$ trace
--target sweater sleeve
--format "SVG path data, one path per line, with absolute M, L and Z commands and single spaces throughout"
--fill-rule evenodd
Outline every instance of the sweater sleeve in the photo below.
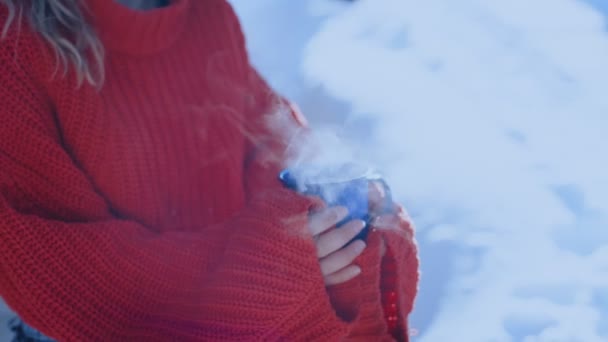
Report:
M 389 307 L 384 308 L 396 316 L 395 332 L 401 336 L 397 339 L 407 341 L 409 337 L 409 326 L 408 317 L 413 310 L 419 282 L 419 261 L 417 244 L 414 235 L 414 228 L 410 218 L 402 207 L 398 205 L 398 211 L 389 227 L 382 227 L 376 229 L 386 243 L 387 249 L 384 259 L 382 273 L 382 283 L 385 288 L 383 302 L 396 305 L 395 311 Z
M 336 316 L 327 297 L 313 244 L 307 232 L 308 210 L 316 204 L 311 200 L 281 189 L 272 189 L 255 194 L 244 209 L 226 223 L 202 228 L 203 233 L 158 233 L 137 222 L 116 216 L 66 151 L 54 124 L 51 105 L 29 71 L 24 52 L 18 59 L 12 57 L 14 46 L 1 42 L 0 47 L 0 270 L 0 295 L 26 322 L 52 338 L 68 341 L 102 340 L 107 341 L 139 340 L 154 341 L 170 338 L 178 340 L 338 340 L 347 335 L 351 325 Z
M 356 315 L 357 323 L 349 333 L 349 338 L 365 340 L 378 340 L 382 337 L 387 340 L 408 341 L 408 317 L 412 310 L 417 291 L 419 273 L 419 264 L 416 245 L 413 235 L 413 231 L 410 221 L 400 214 L 399 222 L 391 223 L 390 228 L 373 228 L 368 236 L 367 244 L 374 247 L 366 251 L 357 259 L 357 263 L 361 265 L 363 271 L 361 276 L 345 283 L 328 288 L 330 298 L 339 316 L 346 320 Z M 386 254 L 382 256 L 377 247 L 383 240 L 386 245 Z M 389 321 L 395 317 L 395 322 Z

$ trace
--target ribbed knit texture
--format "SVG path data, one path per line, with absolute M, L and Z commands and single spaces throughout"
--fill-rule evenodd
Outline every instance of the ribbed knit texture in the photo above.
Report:
M 276 178 L 282 158 L 282 140 L 263 125 L 274 104 L 280 101 L 250 66 L 236 15 L 224 0 L 175 0 L 168 7 L 145 12 L 132 11 L 109 0 L 88 0 L 92 18 L 107 50 L 106 81 L 100 92 L 86 85 L 77 89 L 74 73 L 51 79 L 55 66 L 54 55 L 28 27 L 12 28 L 0 48 L 0 294 L 25 322 L 48 336 L 63 341 L 158 341 L 243 340 L 334 341 L 364 336 L 375 340 L 390 339 L 382 307 L 380 241 L 386 239 L 400 274 L 396 283 L 402 321 L 411 310 L 417 284 L 417 260 L 412 235 L 393 233 L 371 233 L 367 249 L 358 261 L 364 273 L 346 284 L 326 289 L 307 225 L 309 210 L 322 204 L 281 188 Z M 0 25 L 5 24 L 6 10 L 0 7 Z

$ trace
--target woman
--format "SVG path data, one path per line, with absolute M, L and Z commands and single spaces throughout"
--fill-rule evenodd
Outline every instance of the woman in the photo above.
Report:
M 52 339 L 73 341 L 174 340 L 294 340 L 389 339 L 407 340 L 406 320 L 416 292 L 418 263 L 411 228 L 402 212 L 380 218 L 366 241 L 344 245 L 363 228 L 357 220 L 338 230 L 332 228 L 346 215 L 344 208 L 327 208 L 317 199 L 304 197 L 283 188 L 276 179 L 283 162 L 283 139 L 265 125 L 274 108 L 283 103 L 249 65 L 241 30 L 235 14 L 225 0 L 121 1 L 99 0 L 1 0 L 0 25 L 3 29 L 0 53 L 0 294 L 22 321 L 14 326 L 18 340 Z M 288 119 L 297 126 L 299 114 Z

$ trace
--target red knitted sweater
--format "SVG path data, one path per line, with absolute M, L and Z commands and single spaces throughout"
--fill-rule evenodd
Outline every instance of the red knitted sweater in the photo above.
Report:
M 398 299 L 398 319 L 404 340 L 407 314 L 411 311 L 418 277 L 416 252 L 409 223 L 394 231 L 371 233 L 365 253 L 357 260 L 364 272 L 350 282 L 326 289 L 307 227 L 308 210 L 320 204 L 283 189 L 276 179 L 280 162 L 281 141 L 263 125 L 276 96 L 249 65 L 242 34 L 234 12 L 224 0 L 174 0 L 168 7 L 144 12 L 132 11 L 110 0 L 88 0 L 93 22 L 107 51 L 105 83 L 100 91 L 86 85 L 77 88 L 74 74 L 52 76 L 56 66 L 53 52 L 29 28 L 12 26 L 0 47 L 0 294 L 24 321 L 50 337 L 66 341 L 179 340 L 293 340 L 390 339 L 383 309 L 381 278 L 380 240 L 385 239 L 397 273 L 391 280 Z M 6 20 L 6 9 L 0 7 L 0 27 Z

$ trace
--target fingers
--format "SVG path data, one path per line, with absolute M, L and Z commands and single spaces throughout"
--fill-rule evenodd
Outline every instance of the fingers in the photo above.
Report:
M 337 251 L 346 245 L 350 241 L 360 232 L 362 231 L 366 224 L 363 220 L 353 220 L 344 225 L 339 228 L 331 230 L 330 231 L 320 235 L 316 241 L 317 255 L 319 258 L 323 258 Z
M 338 284 L 346 282 L 352 279 L 361 273 L 361 268 L 356 265 L 351 265 L 347 267 L 331 274 L 325 277 L 325 285 L 329 286 Z
M 366 246 L 364 242 L 360 240 L 356 240 L 345 248 L 339 250 L 320 260 L 320 265 L 322 273 L 324 277 L 336 272 L 352 264 L 356 257 L 362 253 Z
M 312 214 L 310 218 L 309 228 L 312 235 L 315 236 L 319 234 L 328 230 L 344 219 L 348 214 L 348 210 L 344 207 L 334 207 L 325 209 L 317 213 Z

